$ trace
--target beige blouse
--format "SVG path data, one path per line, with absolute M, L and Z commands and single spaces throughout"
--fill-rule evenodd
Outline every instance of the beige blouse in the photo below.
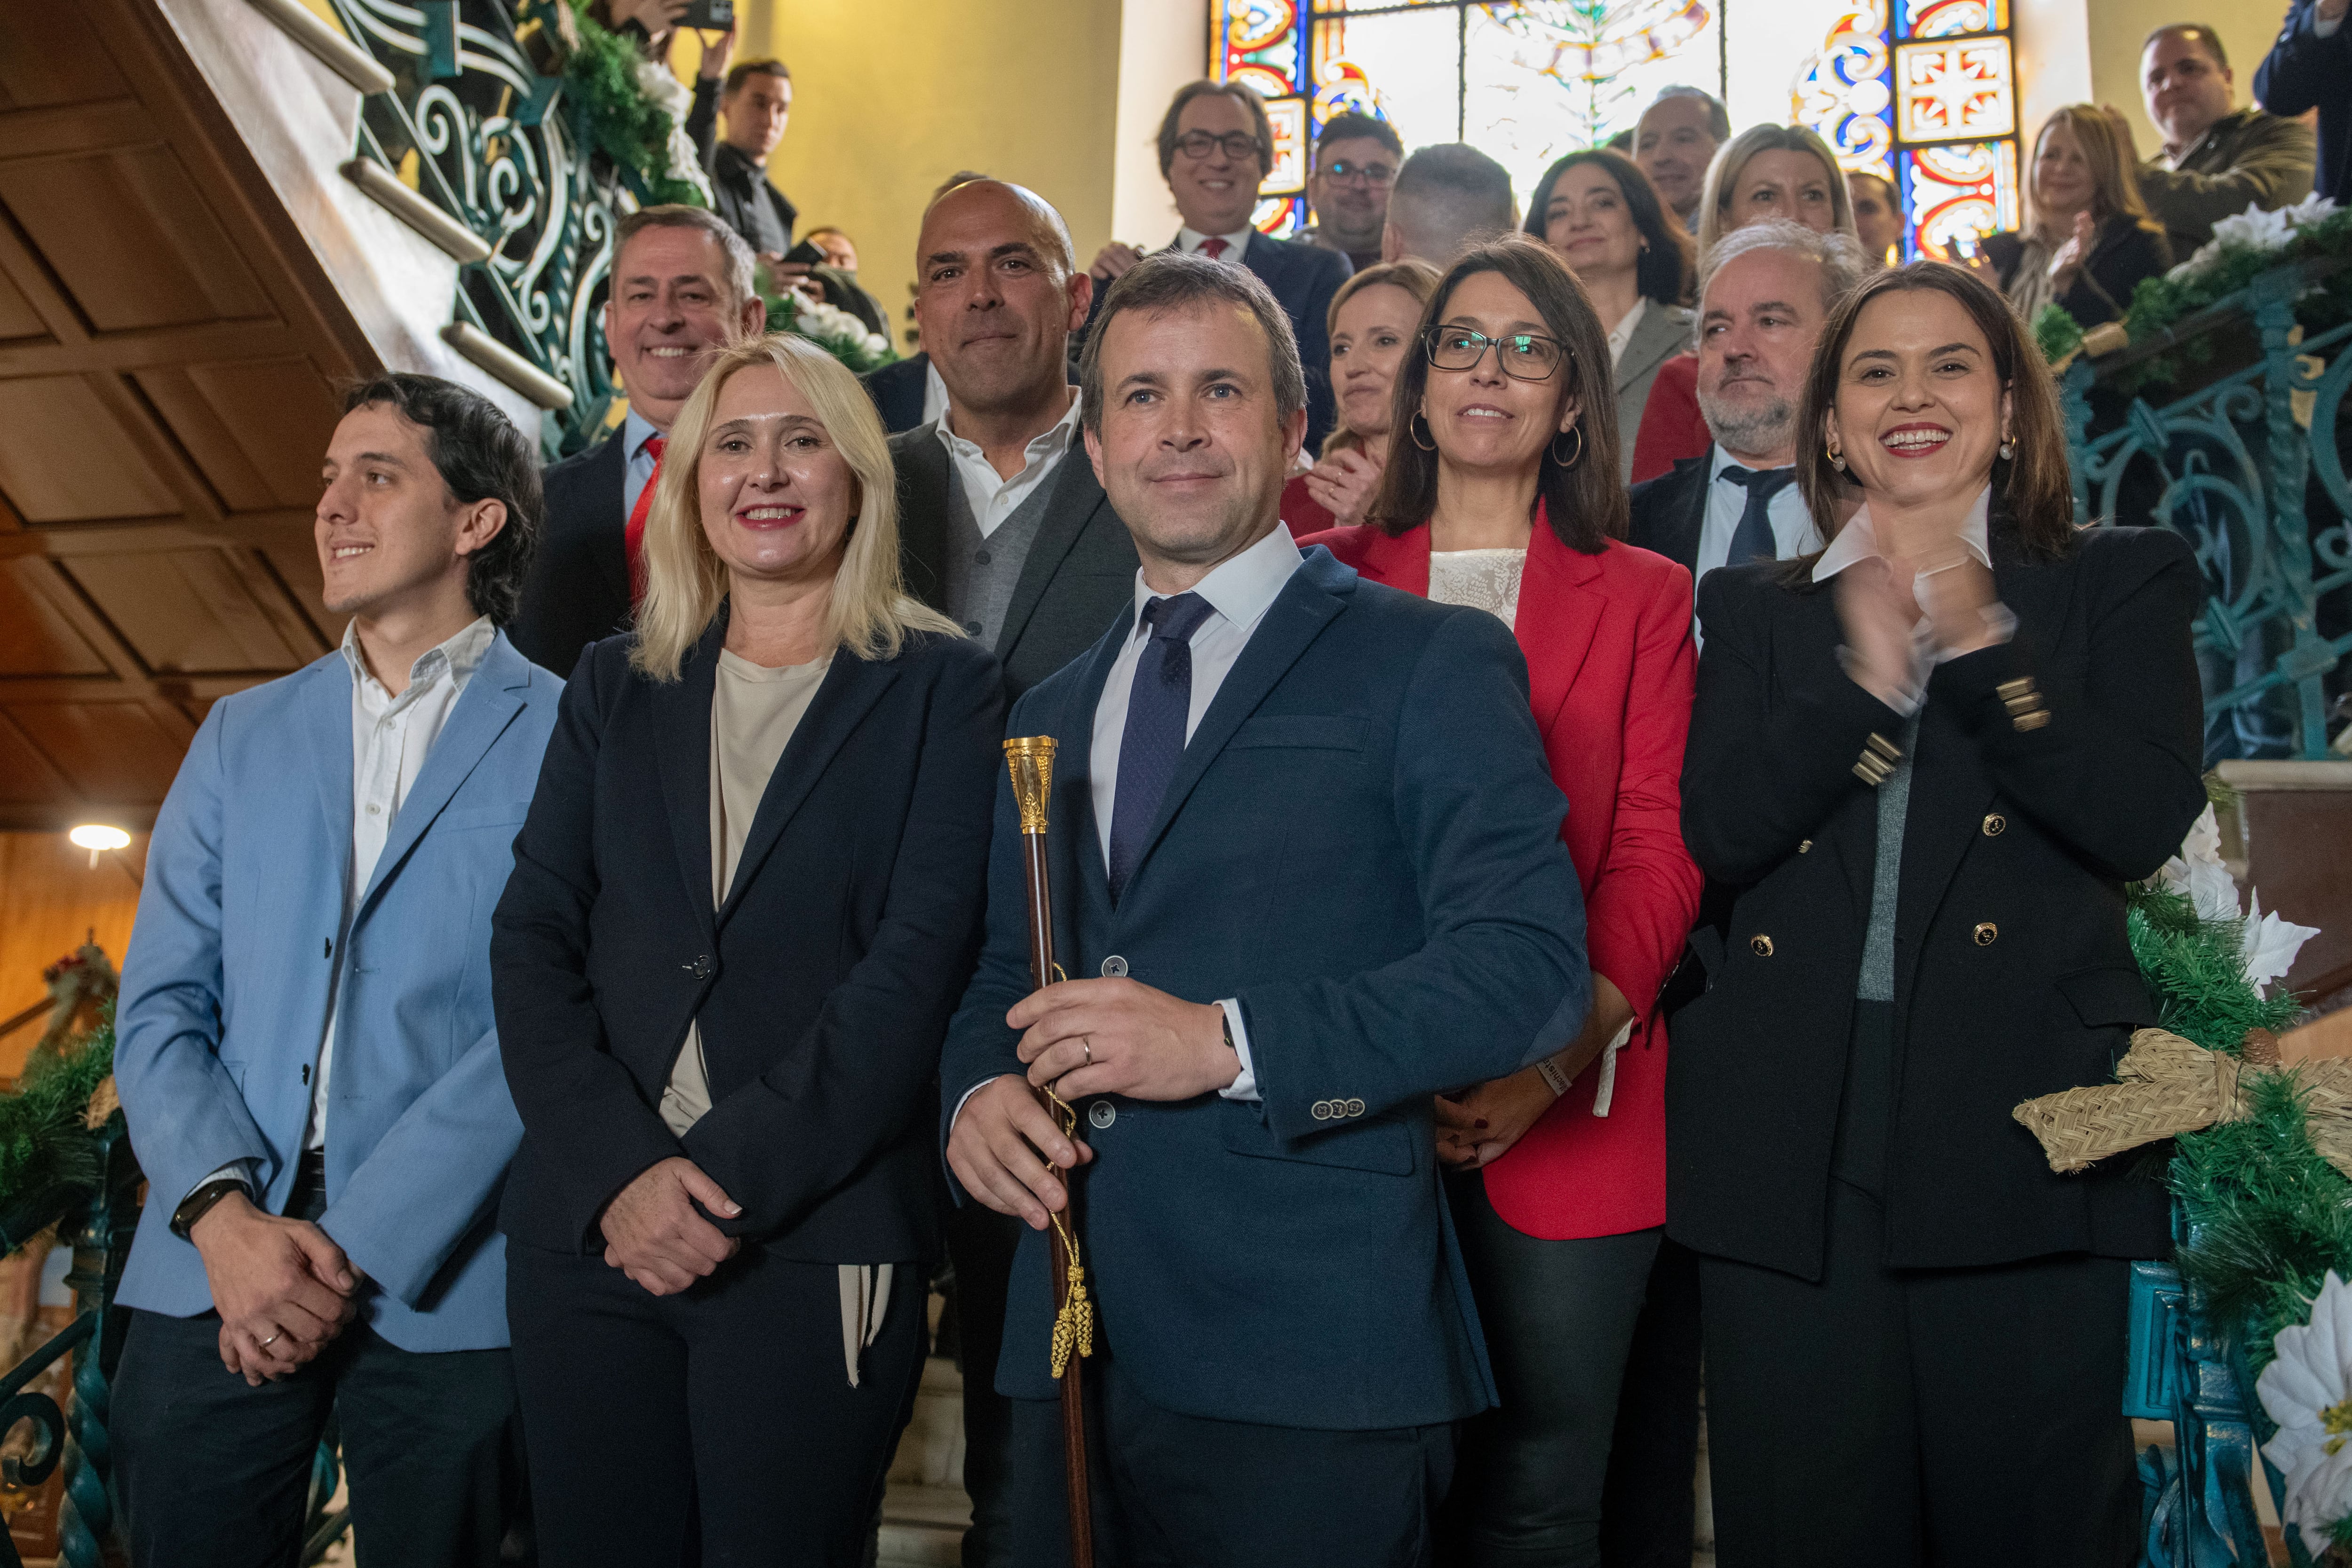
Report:
M 756 811 L 789 742 L 829 670 L 831 654 L 807 664 L 769 669 L 721 649 L 713 688 L 709 757 L 709 840 L 712 847 L 711 888 L 714 908 L 723 905 L 735 877 Z M 878 1335 L 890 1295 L 893 1265 L 839 1266 L 844 1354 L 848 1382 L 858 1385 L 860 1352 Z M 666 1124 L 681 1138 L 712 1106 L 698 1022 L 690 1025 L 658 1108 Z

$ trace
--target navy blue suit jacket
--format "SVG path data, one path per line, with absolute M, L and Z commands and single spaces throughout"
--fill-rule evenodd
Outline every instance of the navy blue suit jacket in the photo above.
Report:
M 1241 260 L 1267 286 L 1292 322 L 1306 380 L 1309 422 L 1306 447 L 1314 454 L 1335 423 L 1335 405 L 1329 380 L 1328 310 L 1338 288 L 1353 272 L 1349 256 L 1306 242 L 1277 240 L 1253 230 Z M 1097 283 L 1087 327 L 1090 330 L 1109 290 Z M 1074 336 L 1071 351 L 1074 365 L 1084 340 Z
M 2253 80 L 2255 99 L 2272 114 L 2292 117 L 2316 108 L 2318 119 L 2315 191 L 2343 203 L 2347 194 L 2343 187 L 2352 155 L 2347 138 L 2352 137 L 2352 30 L 2341 29 L 2324 40 L 2314 32 L 2315 0 L 2294 0 L 2277 40 L 2256 71 Z
M 1070 976 L 1097 976 L 1115 955 L 1139 981 L 1192 1001 L 1239 998 L 1263 1102 L 1093 1100 L 1081 1130 L 1097 1154 L 1080 1180 L 1080 1230 L 1100 1320 L 1124 1373 L 1153 1404 L 1187 1415 L 1297 1427 L 1361 1430 L 1445 1422 L 1492 1406 L 1496 1396 L 1435 1167 L 1432 1093 L 1517 1071 L 1554 1009 L 1590 1002 L 1580 883 L 1559 834 L 1566 806 L 1546 767 L 1519 647 L 1496 618 L 1367 582 L 1318 547 L 1281 591 L 1195 729 L 1121 902 L 1109 901 L 1087 765 L 1095 708 L 1134 615 L 1131 607 L 1091 651 L 1016 703 L 1008 734 L 1057 737 L 1050 839 L 1058 959 Z M 968 1090 L 1022 1068 L 1004 1012 L 1029 990 L 1023 852 L 1009 788 L 999 788 L 983 955 L 942 1052 L 941 1088 L 948 1125 Z M 1050 1398 L 1048 1266 L 1044 1232 L 1024 1230 L 1013 1274 L 997 1387 L 1013 1397 Z

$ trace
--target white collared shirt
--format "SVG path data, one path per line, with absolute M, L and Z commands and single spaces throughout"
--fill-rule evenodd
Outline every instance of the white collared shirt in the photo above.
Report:
M 623 501 L 623 516 L 625 520 L 633 515 L 641 494 L 653 477 L 657 463 L 656 455 L 646 447 L 647 441 L 663 434 L 633 408 L 625 416 L 622 434 L 626 459 Z
M 1212 237 L 1221 238 L 1226 242 L 1226 249 L 1217 259 L 1241 263 L 1252 229 L 1246 226 L 1235 232 L 1212 236 L 1187 225 L 1180 228 L 1176 247 L 1187 254 L 1197 253 L 1206 240 Z
M 921 423 L 929 423 L 940 422 L 946 417 L 950 401 L 948 392 L 934 360 L 926 359 Z
M 1210 604 L 1210 612 L 1190 638 L 1192 673 L 1185 734 L 1187 744 L 1262 619 L 1304 558 L 1285 526 L 1277 526 L 1265 537 L 1218 566 L 1191 590 Z M 1158 595 L 1146 583 L 1139 568 L 1135 588 L 1133 625 L 1108 674 L 1095 716 L 1089 750 L 1090 792 L 1104 862 L 1108 867 L 1120 753 L 1135 673 L 1150 632 L 1141 618 L 1144 607 Z M 1236 1000 L 1221 999 L 1241 1068 L 1235 1081 L 1219 1092 L 1225 1099 L 1258 1101 L 1244 1022 Z
M 1726 468 L 1748 467 L 1717 444 L 1711 447 L 1707 492 L 1695 561 L 1694 586 L 1709 572 L 1727 564 L 1729 549 L 1745 510 L 1748 491 L 1741 486 L 1721 480 Z M 1791 482 L 1768 502 L 1767 517 L 1774 538 L 1776 558 L 1787 559 L 1822 549 L 1822 541 L 1799 486 Z M 1703 633 L 1694 613 L 1694 637 L 1703 647 Z
M 1823 551 L 1811 572 L 1811 581 L 1822 584 L 1860 561 L 1882 557 L 1866 503 L 1853 516 Z M 1907 718 L 1924 704 L 1927 682 L 1933 667 L 1958 655 L 1950 651 L 1933 649 L 1929 620 L 1925 615 L 1914 625 L 1914 651 L 1910 683 L 1890 706 Z M 1989 515 L 1991 491 L 1989 484 L 1979 495 L 1959 534 L 1961 543 L 1979 564 L 1990 570 Z M 2017 621 L 2013 613 L 1997 601 L 1983 612 L 1995 643 L 2005 643 L 2013 635 Z M 1915 597 L 1930 597 L 1935 586 L 1932 577 L 1914 581 Z M 1846 650 L 1840 648 L 1842 663 L 1847 658 Z
M 1637 294 L 1635 302 L 1607 336 L 1607 346 L 1613 369 L 1619 364 L 1633 333 L 1646 314 L 1647 298 Z
M 1056 471 L 1060 462 L 1076 444 L 1081 405 L 1075 389 L 1070 389 L 1068 407 L 1059 422 L 1025 444 L 1024 467 L 1009 479 L 1001 477 L 981 446 L 954 434 L 944 413 L 937 424 L 938 436 L 961 483 L 970 512 L 984 538 L 989 536 Z

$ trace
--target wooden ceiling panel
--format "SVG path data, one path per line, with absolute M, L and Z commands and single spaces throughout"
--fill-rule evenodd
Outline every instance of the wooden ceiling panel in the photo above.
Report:
M 0 712 L 0 808 L 52 807 L 64 805 L 71 799 L 71 789 L 66 779 L 21 729 Z
M 0 8 L 0 110 L 38 109 L 120 98 L 132 89 L 106 50 L 99 31 L 79 5 L 18 5 Z
M 135 701 L 78 703 L 26 703 L 7 705 L 5 715 L 66 780 L 78 801 L 152 807 L 161 802 L 176 771 L 186 737 L 170 731 L 145 705 Z
M 0 340 L 47 340 L 49 335 L 46 325 L 21 291 L 4 274 L 0 274 Z
M 274 319 L 267 296 L 172 148 L 154 145 L 87 154 L 0 162 L 0 199 L 97 332 L 245 319 Z
M 0 379 L 0 490 L 27 521 L 35 524 L 177 515 L 182 510 L 173 492 L 113 414 L 97 389 L 79 376 Z
M 331 612 L 323 601 L 323 580 L 314 544 L 289 544 L 265 546 L 259 552 L 319 636 L 321 652 L 341 646 L 350 616 Z
M 46 563 L 22 559 L 7 563 L 0 572 L 0 676 L 107 676 L 111 674 L 106 661 L 38 589 L 36 579 L 52 574 L 55 569 Z
M 323 374 L 306 358 L 288 358 L 223 363 L 203 363 L 142 372 L 134 378 L 224 501 L 235 511 L 312 507 L 319 496 L 320 463 L 339 418 L 339 405 Z
M 314 655 L 289 645 L 278 617 L 262 603 L 258 595 L 278 593 L 274 584 L 253 582 L 239 570 L 233 552 L 220 549 L 187 549 L 73 557 L 63 564 L 150 671 L 173 674 L 278 674 L 298 667 Z

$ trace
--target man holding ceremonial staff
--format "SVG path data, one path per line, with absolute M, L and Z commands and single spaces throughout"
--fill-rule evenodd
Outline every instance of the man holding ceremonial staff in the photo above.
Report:
M 1056 738 L 1049 837 L 1057 957 L 1072 979 L 1033 993 L 1020 825 L 1007 780 L 1000 785 L 985 950 L 942 1055 L 947 1155 L 961 1197 L 1025 1219 L 997 1384 L 1014 1401 L 1015 1560 L 1067 1562 L 1045 1229 L 1085 1165 L 1075 1217 L 1099 1329 L 1086 1383 L 1094 1420 L 1096 1560 L 1108 1565 L 1422 1563 L 1452 1465 L 1452 1423 L 1495 1403 L 1494 1386 L 1434 1172 L 1430 1095 L 1513 1071 L 1557 1046 L 1589 1005 L 1581 903 L 1515 643 L 1495 617 L 1367 584 L 1319 549 L 1302 555 L 1278 522 L 1278 497 L 1305 431 L 1303 381 L 1287 319 L 1250 274 L 1185 255 L 1142 261 L 1114 286 L 1088 344 L 1081 378 L 1087 451 L 1142 559 L 1133 606 L 1092 651 L 1021 699 L 1008 733 Z M 1064 1135 L 1032 1092 L 1044 1084 L 1077 1109 L 1085 1141 Z

